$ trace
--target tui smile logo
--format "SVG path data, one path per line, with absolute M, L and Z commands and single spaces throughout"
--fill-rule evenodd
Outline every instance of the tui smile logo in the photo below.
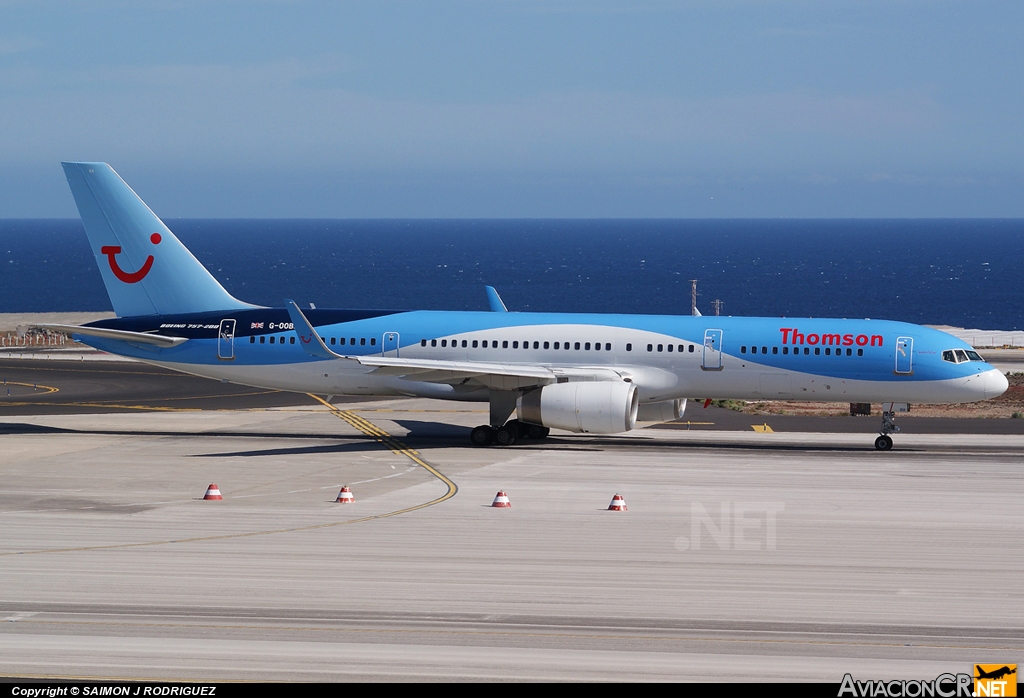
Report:
M 127 272 L 120 268 L 115 258 L 123 249 L 119 246 L 102 246 L 100 252 L 107 256 L 111 270 L 118 279 L 123 282 L 129 284 L 137 283 L 146 277 L 151 269 L 154 262 L 154 255 L 149 255 L 140 269 L 134 272 Z M 150 236 L 150 240 L 153 245 L 159 244 L 162 238 L 159 233 L 154 233 Z

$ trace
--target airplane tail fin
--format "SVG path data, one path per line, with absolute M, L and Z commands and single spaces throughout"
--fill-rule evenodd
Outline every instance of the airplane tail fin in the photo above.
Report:
M 107 163 L 81 163 L 63 162 L 63 167 L 115 313 L 120 317 L 141 315 L 191 313 L 256 307 L 238 300 L 230 295 Z

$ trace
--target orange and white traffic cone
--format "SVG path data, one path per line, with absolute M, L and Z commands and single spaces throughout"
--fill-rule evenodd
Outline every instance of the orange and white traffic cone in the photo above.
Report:
M 336 502 L 345 504 L 350 503 L 354 503 L 354 496 L 348 486 L 343 486 L 338 495 Z
M 206 500 L 222 500 L 223 498 L 217 485 L 214 483 L 210 484 L 207 490 L 203 499 Z
M 609 511 L 627 511 L 628 509 L 626 505 L 623 497 L 619 494 L 615 494 L 608 508 Z
M 499 491 L 493 501 L 491 507 L 502 508 L 511 508 L 511 504 L 509 499 L 504 491 Z

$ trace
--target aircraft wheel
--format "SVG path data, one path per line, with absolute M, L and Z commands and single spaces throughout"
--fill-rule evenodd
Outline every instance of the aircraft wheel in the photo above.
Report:
M 877 450 L 882 451 L 887 451 L 891 449 L 893 445 L 893 441 L 891 437 L 887 435 L 880 435 L 875 441 L 875 446 Z
M 544 439 L 549 435 L 550 429 L 546 427 L 535 425 L 529 425 L 527 429 L 527 435 L 532 439 Z
M 493 429 L 489 426 L 485 425 L 474 428 L 471 433 L 471 441 L 474 446 L 486 446 L 491 444 L 494 436 Z
M 510 446 L 515 444 L 518 435 L 517 430 L 514 425 L 508 424 L 494 431 L 494 444 L 501 446 Z

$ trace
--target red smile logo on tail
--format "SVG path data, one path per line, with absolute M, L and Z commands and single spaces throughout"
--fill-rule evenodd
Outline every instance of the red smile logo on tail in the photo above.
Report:
M 126 272 L 120 268 L 115 258 L 123 249 L 119 246 L 103 246 L 100 251 L 107 256 L 111 270 L 120 281 L 130 284 L 136 283 L 144 279 L 152 267 L 154 260 L 152 255 L 147 256 L 145 262 L 141 268 L 134 272 Z M 150 237 L 150 241 L 155 245 L 160 243 L 161 237 L 159 233 L 153 233 Z

